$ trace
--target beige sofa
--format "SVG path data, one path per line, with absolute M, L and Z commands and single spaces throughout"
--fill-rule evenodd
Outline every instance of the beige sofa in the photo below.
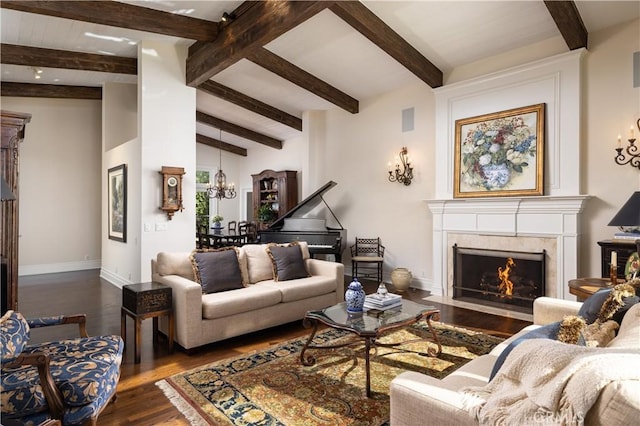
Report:
M 301 241 L 302 254 L 309 277 L 285 281 L 274 281 L 271 259 L 266 250 L 266 245 L 250 244 L 238 248 L 241 273 L 250 284 L 243 288 L 203 295 L 201 286 L 194 281 L 194 273 L 188 253 L 159 253 L 156 259 L 152 259 L 152 281 L 172 287 L 175 322 L 175 341 L 186 349 L 190 349 L 243 334 L 302 319 L 308 310 L 317 310 L 344 301 L 344 266 L 338 263 L 310 258 L 307 244 Z
M 542 297 L 534 301 L 534 324 L 529 326 L 496 347 L 488 354 L 475 359 L 441 380 L 416 372 L 403 372 L 392 381 L 390 391 L 391 409 L 390 422 L 392 426 L 409 425 L 473 425 L 479 422 L 463 408 L 465 394 L 459 391 L 468 386 L 484 387 L 488 383 L 491 371 L 500 353 L 514 340 L 530 331 L 543 325 L 562 320 L 567 315 L 576 315 L 582 303 Z M 623 379 L 612 382 L 605 386 L 586 417 L 586 424 L 621 425 L 636 423 L 640 417 L 640 381 Z M 607 347 L 621 347 L 626 351 L 640 351 L 640 303 L 627 312 L 616 337 Z M 637 370 L 637 365 L 631 367 Z M 553 359 L 547 361 L 552 364 Z

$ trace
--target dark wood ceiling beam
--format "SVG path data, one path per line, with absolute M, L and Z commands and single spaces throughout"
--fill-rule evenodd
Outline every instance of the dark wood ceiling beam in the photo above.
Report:
M 435 88 L 443 85 L 443 72 L 439 69 L 379 18 L 359 1 L 336 1 L 329 7 L 331 11 L 371 41 L 431 87 Z
M 196 87 L 216 74 L 232 65 L 286 32 L 310 18 L 333 3 L 329 1 L 256 1 L 247 2 L 248 6 L 243 13 L 230 23 L 221 27 L 220 34 L 216 40 L 198 48 L 187 60 L 186 82 L 189 86 Z
M 22 65 L 26 66 L 71 69 L 112 73 L 129 74 L 137 75 L 137 59 L 133 58 L 68 51 L 7 44 L 0 44 L 0 62 L 4 64 Z
M 196 142 L 199 143 L 238 155 L 246 157 L 247 155 L 247 151 L 245 148 L 239 147 L 235 145 L 229 144 L 214 138 L 209 137 L 201 134 L 196 133 Z
M 265 48 L 260 48 L 247 56 L 247 59 L 264 68 L 299 86 L 345 110 L 352 113 L 358 113 L 359 109 L 359 101 L 355 99 L 293 64 L 273 53 Z
M 128 4 L 114 1 L 21 1 L 1 0 L 0 7 L 20 11 L 118 27 L 155 33 L 196 40 L 215 40 L 218 34 L 218 23 L 186 16 Z
M 200 111 L 196 111 L 196 121 L 216 128 L 221 130 L 270 147 L 278 149 L 282 149 L 282 141 L 260 133 L 251 130 L 212 116 Z
M 8 82 L 2 82 L 0 85 L 0 92 L 1 96 L 23 97 L 52 98 L 77 99 L 83 99 L 98 100 L 102 99 L 102 88 L 100 87 L 39 84 Z
M 198 86 L 198 89 L 237 105 L 243 108 L 261 115 L 300 131 L 302 130 L 302 119 L 294 116 L 246 95 L 242 93 L 211 80 L 207 80 Z
M 586 48 L 588 44 L 588 33 L 574 1 L 545 0 L 544 2 L 570 50 L 582 48 Z

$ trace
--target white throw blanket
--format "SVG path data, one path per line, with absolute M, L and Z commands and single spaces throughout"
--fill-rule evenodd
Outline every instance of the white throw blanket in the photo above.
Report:
M 583 424 L 587 413 L 596 401 L 602 389 L 610 382 L 622 379 L 640 380 L 640 350 L 585 347 L 567 344 L 547 339 L 532 339 L 523 342 L 514 348 L 493 380 L 483 387 L 470 387 L 462 390 L 465 397 L 465 408 L 482 424 L 490 425 L 571 424 Z

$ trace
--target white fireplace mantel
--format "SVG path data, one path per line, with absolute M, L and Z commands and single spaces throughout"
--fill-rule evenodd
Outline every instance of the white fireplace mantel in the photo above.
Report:
M 477 241 L 478 247 L 483 247 L 483 235 L 514 237 L 516 246 L 518 238 L 540 237 L 556 239 L 557 252 L 552 260 L 556 282 L 546 284 L 553 287 L 549 293 L 561 298 L 569 297 L 566 287 L 569 279 L 577 277 L 578 270 L 579 224 L 579 216 L 589 195 L 578 195 L 574 196 L 544 196 L 538 197 L 425 200 L 433 217 L 433 283 L 440 283 L 440 288 L 433 288 L 432 293 L 450 298 L 449 268 L 450 260 L 449 234 L 470 234 L 478 236 Z

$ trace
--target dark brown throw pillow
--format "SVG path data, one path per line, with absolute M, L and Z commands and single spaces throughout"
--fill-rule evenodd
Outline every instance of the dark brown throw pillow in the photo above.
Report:
M 218 250 L 196 250 L 191 253 L 191 260 L 196 280 L 202 287 L 202 291 L 206 294 L 225 291 L 235 289 L 243 288 L 242 280 L 236 248 L 230 247 Z
M 272 261 L 275 281 L 284 281 L 308 277 L 309 275 L 306 269 L 300 246 L 296 245 L 281 246 L 279 245 L 269 245 L 266 250 Z

